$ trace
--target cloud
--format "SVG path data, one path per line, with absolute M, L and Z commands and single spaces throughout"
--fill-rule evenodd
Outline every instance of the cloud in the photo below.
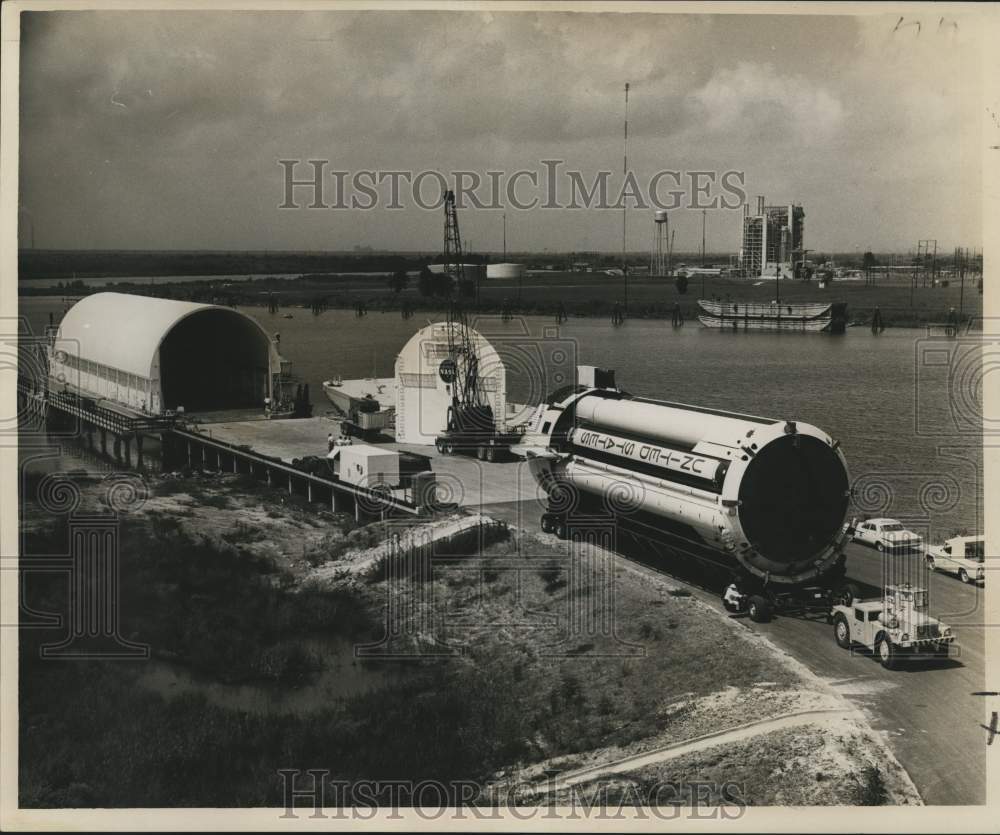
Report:
M 719 70 L 705 85 L 691 94 L 691 101 L 698 110 L 708 131 L 753 133 L 758 128 L 769 133 L 794 132 L 800 139 L 813 141 L 833 138 L 843 124 L 845 109 L 837 97 L 824 88 L 801 76 L 790 76 L 769 64 L 763 65 L 740 62 L 734 67 Z
M 541 159 L 560 159 L 587 172 L 621 166 L 623 85 L 630 81 L 630 162 L 646 178 L 660 168 L 746 170 L 749 190 L 806 202 L 809 213 L 877 230 L 887 243 L 910 240 L 912 219 L 936 211 L 967 229 L 977 227 L 979 161 L 969 145 L 982 114 L 973 72 L 979 49 L 971 24 L 925 37 L 891 32 L 895 18 L 536 12 L 29 12 L 21 15 L 21 199 L 34 218 L 39 246 L 324 248 L 364 243 L 399 248 L 431 248 L 439 235 L 439 218 L 371 212 L 359 217 L 279 212 L 280 158 L 323 158 L 342 168 L 477 170 L 537 168 Z M 616 232 L 603 216 L 546 214 L 522 225 L 525 248 L 616 247 Z M 809 232 L 835 246 L 860 232 L 841 232 L 842 223 L 811 223 Z M 889 218 L 870 192 L 873 183 L 898 195 L 901 208 Z M 734 245 L 739 223 L 726 223 Z M 465 217 L 462 228 L 489 220 Z M 921 228 L 922 237 L 945 233 Z

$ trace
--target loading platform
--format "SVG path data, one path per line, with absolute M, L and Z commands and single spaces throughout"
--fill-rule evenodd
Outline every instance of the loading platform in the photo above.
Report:
M 285 486 L 290 494 L 302 491 L 309 502 L 328 501 L 331 511 L 336 512 L 352 509 L 358 522 L 364 516 L 381 516 L 393 512 L 416 516 L 424 511 L 422 504 L 418 503 L 411 487 L 389 490 L 373 490 L 306 472 L 281 459 L 237 443 L 187 428 L 174 427 L 166 440 L 170 448 L 169 460 L 176 461 L 179 454 L 188 467 L 214 468 L 221 471 L 247 474 L 263 480 L 270 486 Z M 300 421 L 284 421 L 285 426 Z

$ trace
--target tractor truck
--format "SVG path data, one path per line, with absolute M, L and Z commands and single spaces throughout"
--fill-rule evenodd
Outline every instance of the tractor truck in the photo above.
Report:
M 886 669 L 895 669 L 903 660 L 948 658 L 949 646 L 956 640 L 950 627 L 928 614 L 928 595 L 926 589 L 906 583 L 886 585 L 882 600 L 858 601 L 845 605 L 835 605 L 831 612 L 836 643 L 845 650 L 859 644 L 870 651 Z
M 678 559 L 698 561 L 724 571 L 738 588 L 741 605 L 755 621 L 768 621 L 776 611 L 829 613 L 835 602 L 849 605 L 858 594 L 856 587 L 846 581 L 844 548 L 851 538 L 850 526 L 845 520 L 850 496 L 848 468 L 838 442 L 813 425 L 633 396 L 617 388 L 576 385 L 559 390 L 537 408 L 523 438 L 513 451 L 528 461 L 534 476 L 547 495 L 547 508 L 541 519 L 542 529 L 563 538 L 573 537 L 574 523 L 598 513 L 640 540 L 644 539 Z

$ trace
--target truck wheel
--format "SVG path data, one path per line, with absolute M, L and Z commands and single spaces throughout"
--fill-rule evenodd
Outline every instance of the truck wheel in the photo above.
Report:
M 554 528 L 554 532 L 559 539 L 564 540 L 568 538 L 568 527 L 565 519 L 561 518 L 555 522 Z
M 476 449 L 476 457 L 480 460 L 485 460 L 486 456 L 486 449 L 482 446 L 478 446 Z
M 962 582 L 967 584 L 971 582 L 969 575 L 966 570 L 963 568 L 959 570 L 959 577 Z
M 496 448 L 493 444 L 486 447 L 486 460 L 489 462 L 495 462 L 496 458 Z
M 891 670 L 895 669 L 897 665 L 898 650 L 893 645 L 888 636 L 882 635 L 877 641 L 875 649 L 876 655 L 884 668 Z
M 773 608 L 767 599 L 759 595 L 753 595 L 750 599 L 748 610 L 750 619 L 754 622 L 761 623 L 765 623 L 770 621 L 773 614 Z
M 846 619 L 843 615 L 838 613 L 835 617 L 834 622 L 834 630 L 836 643 L 843 649 L 850 649 L 852 642 L 850 634 L 850 628 Z
M 542 515 L 541 520 L 541 528 L 544 533 L 553 533 L 553 520 L 551 516 L 547 513 Z
M 842 585 L 838 590 L 835 596 L 836 602 L 841 605 L 847 606 L 851 606 L 854 601 L 860 598 L 860 592 L 857 586 L 853 583 L 847 582 Z
M 927 556 L 926 560 L 927 568 L 933 572 L 936 568 L 935 561 L 933 557 Z
M 446 442 L 444 445 L 444 453 L 447 455 L 453 455 L 455 451 L 455 446 L 453 442 Z

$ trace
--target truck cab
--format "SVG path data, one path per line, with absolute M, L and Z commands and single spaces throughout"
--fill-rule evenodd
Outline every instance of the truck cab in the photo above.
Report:
M 885 586 L 882 600 L 856 601 L 849 605 L 835 605 L 831 612 L 836 643 L 846 650 L 860 644 L 871 651 L 884 667 L 894 670 L 903 658 L 947 658 L 949 645 L 955 640 L 951 628 L 928 614 L 928 598 L 926 589 L 905 584 Z

